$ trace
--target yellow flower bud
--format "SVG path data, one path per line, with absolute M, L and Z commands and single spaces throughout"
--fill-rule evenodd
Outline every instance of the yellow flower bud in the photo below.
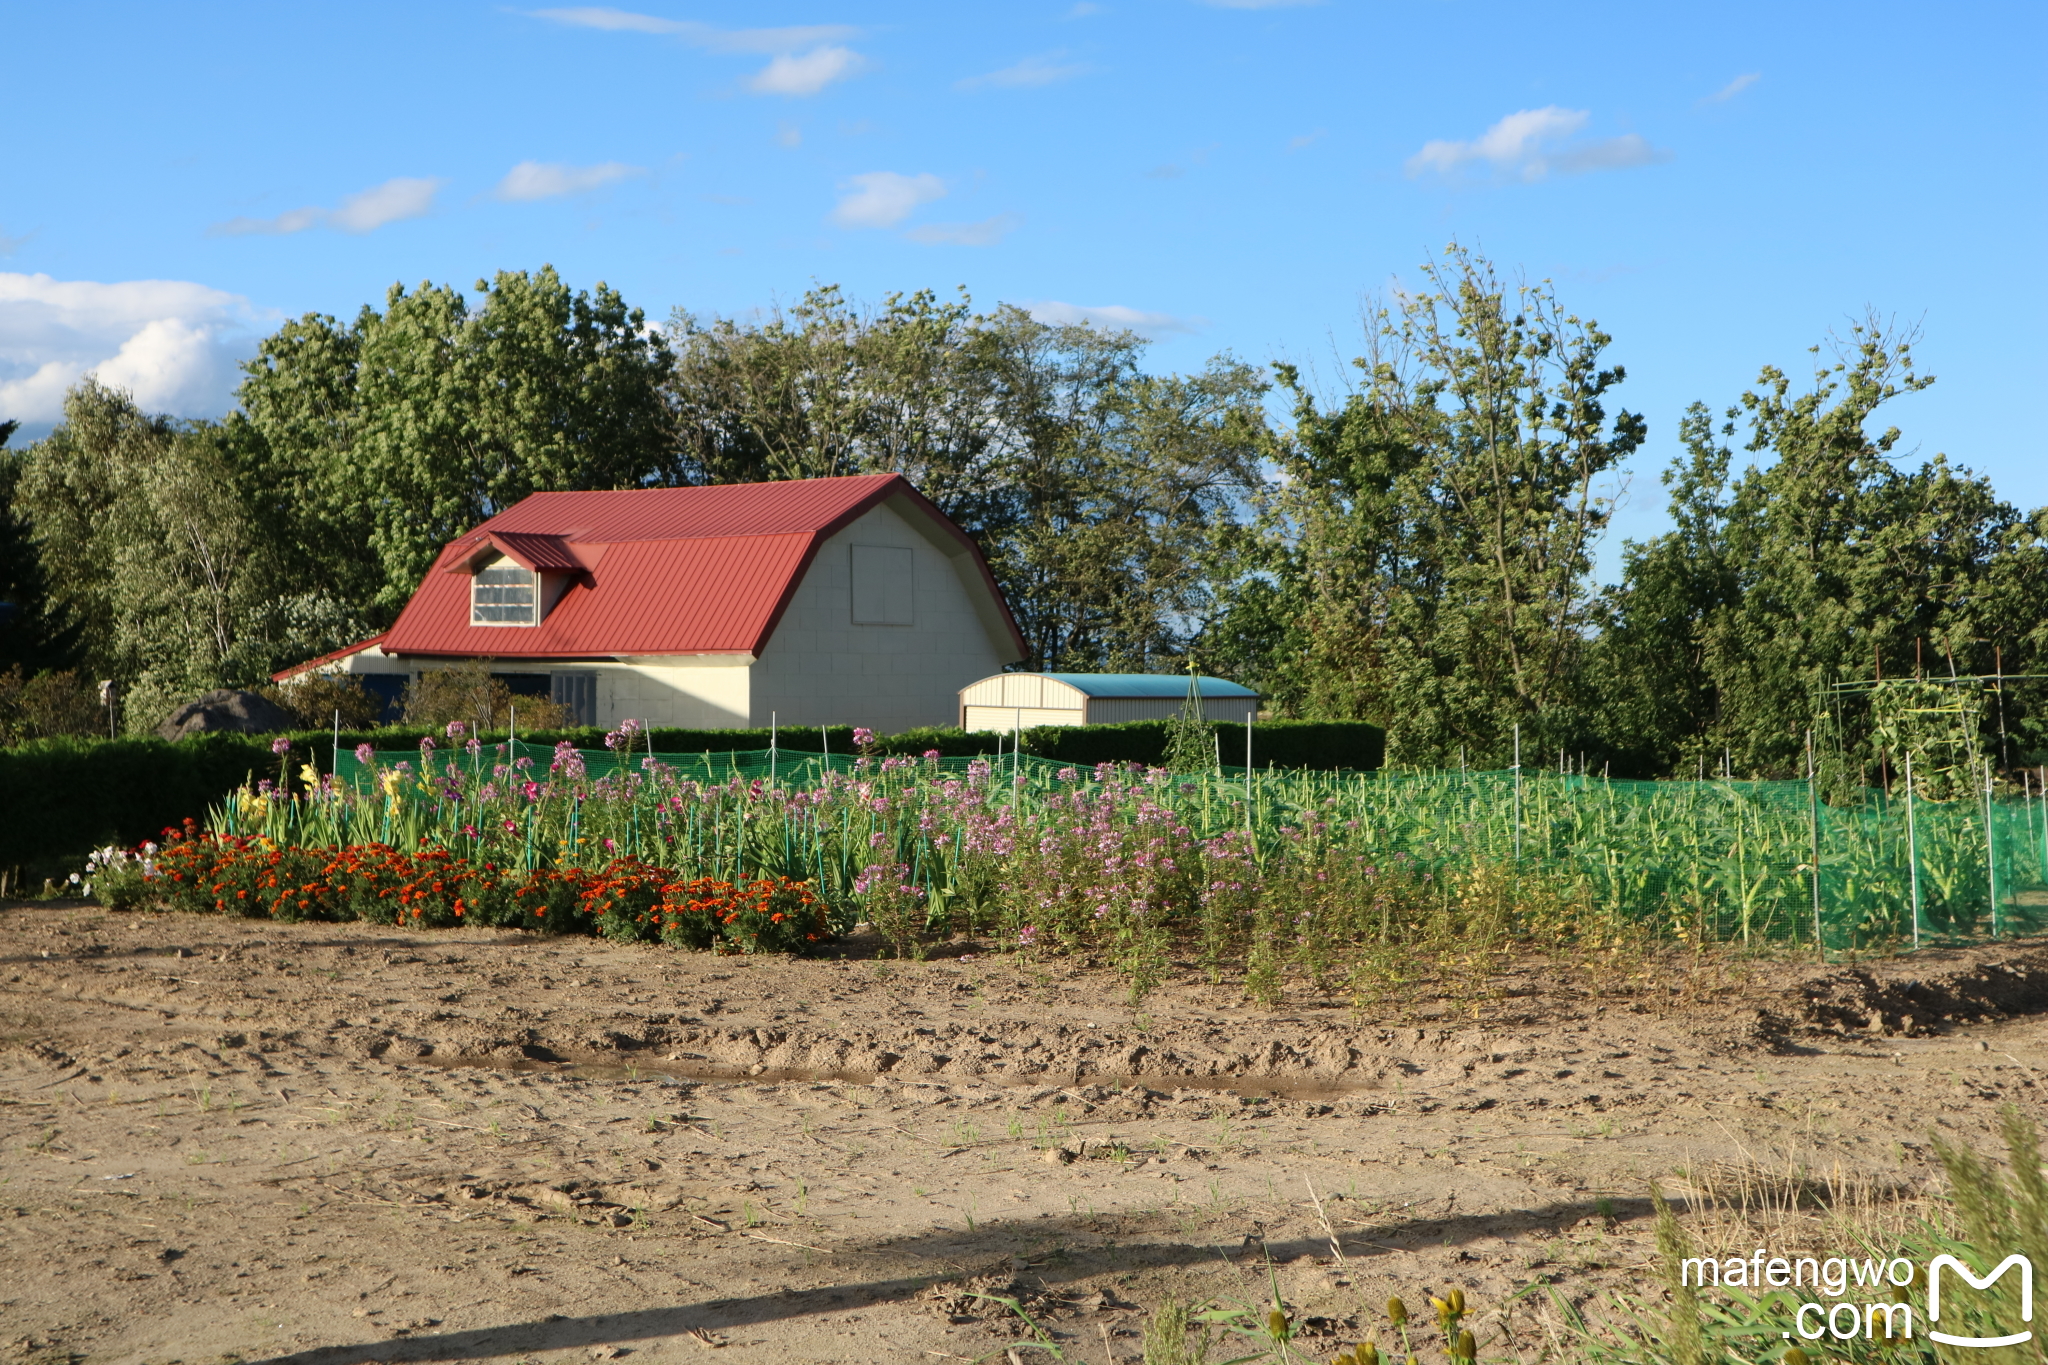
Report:
M 1810 1365 L 1810 1359 L 1804 1351 L 1796 1345 L 1786 1349 L 1782 1357 L 1783 1365 Z
M 1399 1296 L 1391 1297 L 1387 1303 L 1387 1313 L 1392 1323 L 1397 1327 L 1403 1325 L 1408 1319 L 1409 1315 L 1405 1305 Z
M 1462 1288 L 1453 1288 L 1449 1293 L 1448 1298 L 1451 1309 L 1456 1313 L 1462 1315 L 1466 1309 L 1466 1301 Z
M 1286 1315 L 1280 1308 L 1276 1307 L 1270 1311 L 1267 1317 L 1267 1327 L 1270 1336 L 1277 1340 L 1286 1338 L 1288 1331 L 1288 1320 Z
M 1477 1360 L 1477 1346 L 1475 1334 L 1468 1330 L 1460 1332 L 1457 1343 L 1457 1353 L 1460 1358 L 1469 1362 Z
M 1357 1347 L 1354 1353 L 1357 1365 L 1380 1365 L 1381 1359 L 1380 1353 L 1375 1343 L 1366 1343 Z

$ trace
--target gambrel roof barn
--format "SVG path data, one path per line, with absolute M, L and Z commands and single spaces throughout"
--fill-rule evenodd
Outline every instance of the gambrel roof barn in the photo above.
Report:
M 542 692 L 568 704 L 586 724 L 613 725 L 629 717 L 651 724 L 710 728 L 769 724 L 771 712 L 784 725 L 859 724 L 883 731 L 954 723 L 959 687 L 1025 657 L 1027 647 L 975 542 L 899 475 L 888 474 L 742 485 L 534 494 L 447 545 L 388 633 L 279 676 L 283 679 L 314 668 L 358 674 L 387 692 L 420 670 L 484 658 L 519 691 Z

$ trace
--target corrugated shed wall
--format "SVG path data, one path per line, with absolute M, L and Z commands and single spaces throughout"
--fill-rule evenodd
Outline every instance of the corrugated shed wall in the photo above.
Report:
M 1167 719 L 1179 713 L 1185 700 L 1092 698 L 1087 709 L 1088 723 L 1105 724 L 1130 721 Z M 1212 721 L 1242 723 L 1248 713 L 1255 713 L 1258 705 L 1256 698 L 1204 698 L 1204 714 Z

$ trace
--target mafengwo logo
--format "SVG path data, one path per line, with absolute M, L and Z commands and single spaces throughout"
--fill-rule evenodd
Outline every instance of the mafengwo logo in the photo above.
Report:
M 2020 1273 L 2021 1320 L 2030 1324 L 2033 1295 L 2033 1269 L 2029 1258 L 2019 1254 L 2010 1255 L 1988 1274 L 1979 1279 L 1962 1260 L 1944 1253 L 1930 1262 L 1927 1270 L 1929 1290 L 1928 1309 L 1930 1339 L 1941 1344 L 1966 1347 L 1993 1348 L 2020 1344 L 2032 1339 L 2031 1329 L 1994 1337 L 1965 1337 L 1942 1332 L 1932 1327 L 1940 1318 L 1941 1273 L 1944 1268 L 1951 1268 L 1976 1290 L 1986 1290 L 2009 1270 L 2018 1269 Z
M 2032 1327 L 1991 1335 L 1969 1335 L 1942 1330 L 1944 1271 L 1980 1292 L 1989 1290 L 2010 1272 L 2018 1271 L 2019 1322 L 2032 1324 L 2033 1265 L 2025 1255 L 2011 1254 L 1982 1276 L 1955 1254 L 1939 1254 L 1922 1269 L 1907 1258 L 1884 1260 L 1844 1258 L 1776 1257 L 1759 1248 L 1751 1259 L 1688 1258 L 1680 1262 L 1681 1285 L 1777 1290 L 1809 1288 L 1835 1302 L 1803 1301 L 1795 1308 L 1792 1327 L 1780 1335 L 1807 1341 L 1910 1338 L 1918 1334 L 1914 1308 L 1902 1292 L 1858 1302 L 1853 1291 L 1902 1291 L 1924 1273 L 1927 1294 L 1925 1334 L 1932 1342 L 1955 1347 L 1989 1349 L 2023 1344 L 2033 1338 Z M 1951 1291 L 1951 1324 L 1961 1316 Z

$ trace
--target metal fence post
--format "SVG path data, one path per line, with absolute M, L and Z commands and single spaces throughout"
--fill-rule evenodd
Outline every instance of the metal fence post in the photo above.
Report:
M 1913 939 L 1915 950 L 1920 947 L 1921 896 L 1917 865 L 1917 838 L 1915 812 L 1915 797 L 1912 773 L 1910 748 L 1904 754 L 1904 774 L 1906 789 L 1909 867 Z

